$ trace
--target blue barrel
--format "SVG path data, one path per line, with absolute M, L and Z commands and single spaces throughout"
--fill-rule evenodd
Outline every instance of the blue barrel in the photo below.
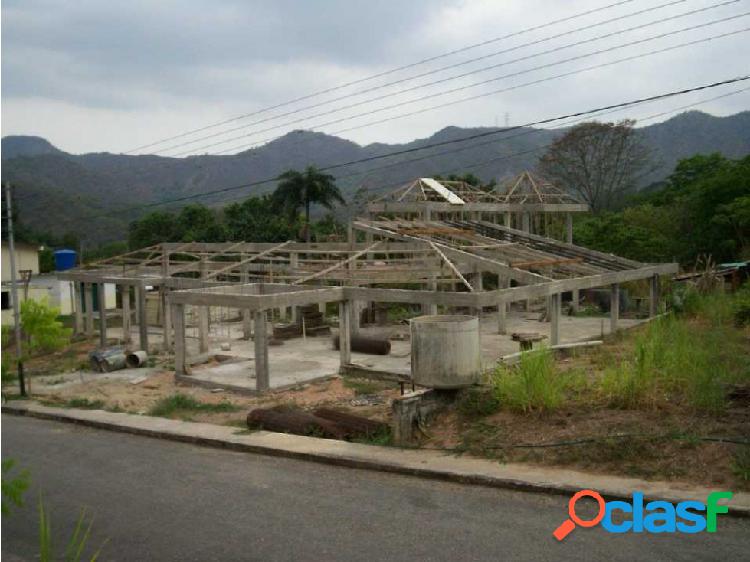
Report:
M 64 271 L 70 269 L 75 268 L 77 259 L 77 252 L 69 249 L 63 249 L 54 251 L 55 271 Z

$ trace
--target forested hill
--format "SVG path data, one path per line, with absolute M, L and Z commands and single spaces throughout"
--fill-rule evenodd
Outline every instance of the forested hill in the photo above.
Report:
M 138 216 L 137 212 L 121 212 L 128 207 L 201 194 L 212 190 L 254 182 L 276 176 L 287 168 L 300 169 L 312 163 L 322 167 L 472 135 L 494 129 L 448 127 L 427 138 L 400 145 L 376 144 L 362 146 L 334 136 L 307 131 L 295 131 L 263 146 L 234 155 L 176 158 L 99 153 L 76 155 L 67 153 L 39 137 L 11 136 L 2 138 L 2 179 L 17 185 L 21 221 L 35 230 L 56 233 L 75 232 L 94 242 L 123 239 L 129 222 Z M 546 146 L 560 133 L 541 129 L 523 129 L 464 143 L 457 143 L 391 158 L 342 168 L 335 172 L 344 195 L 349 199 L 360 186 L 372 193 L 392 188 L 415 177 L 456 172 L 472 172 L 486 180 L 504 178 L 534 165 Z M 679 159 L 698 153 L 719 152 L 732 159 L 750 153 L 750 111 L 726 117 L 716 117 L 700 112 L 688 112 L 661 123 L 640 128 L 644 138 L 660 165 L 656 172 L 648 178 L 649 182 L 661 179 L 669 173 Z M 198 202 L 213 205 L 271 191 L 274 185 L 268 184 L 194 199 Z M 472 144 L 480 144 L 465 150 L 455 150 Z

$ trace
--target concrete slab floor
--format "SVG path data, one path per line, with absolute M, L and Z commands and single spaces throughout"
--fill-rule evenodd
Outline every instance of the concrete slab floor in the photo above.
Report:
M 280 345 L 269 345 L 270 384 L 272 389 L 284 388 L 335 374 L 339 371 L 339 352 L 334 349 L 329 336 L 288 339 Z M 254 341 L 242 339 L 242 325 L 239 321 L 211 325 L 209 337 L 209 355 L 232 356 L 231 361 L 192 366 L 192 376 L 196 381 L 217 386 L 232 386 L 251 390 L 255 390 L 254 355 Z M 511 340 L 512 332 L 537 332 L 550 338 L 550 323 L 538 321 L 539 313 L 513 310 L 507 315 L 507 335 L 497 334 L 497 313 L 485 313 L 480 323 L 483 368 L 490 369 L 501 357 L 519 351 L 519 344 Z M 409 335 L 408 324 L 381 326 L 367 326 L 360 329 L 361 334 L 393 338 L 391 355 L 383 356 L 352 353 L 352 362 L 367 368 L 401 374 L 410 374 L 410 341 L 397 339 Z M 609 334 L 610 324 L 608 317 L 580 317 L 562 316 L 560 320 L 560 343 L 572 343 L 597 339 Z M 186 331 L 188 358 L 199 356 L 197 327 L 189 326 Z M 621 330 L 641 324 L 644 320 L 620 318 Z M 221 343 L 229 343 L 231 351 L 221 351 Z M 118 337 L 119 327 L 110 330 L 110 337 Z M 151 339 L 154 345 L 162 338 Z M 133 329 L 133 338 L 137 338 L 137 330 Z

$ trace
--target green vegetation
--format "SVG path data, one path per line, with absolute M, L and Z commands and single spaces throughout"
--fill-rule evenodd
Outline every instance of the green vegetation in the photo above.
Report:
M 737 478 L 747 484 L 750 484 L 750 446 L 746 445 L 739 445 L 733 455 L 732 469 Z
M 177 393 L 171 396 L 163 398 L 156 403 L 149 411 L 150 416 L 168 417 L 180 413 L 185 413 L 189 412 L 198 413 L 219 413 L 234 412 L 240 409 L 239 407 L 227 401 L 223 401 L 218 403 L 205 403 L 197 400 L 191 396 L 179 393 Z
M 303 172 L 289 170 L 280 175 L 278 186 L 273 194 L 272 199 L 278 209 L 286 213 L 291 220 L 295 220 L 298 215 L 300 208 L 304 210 L 305 238 L 308 243 L 311 239 L 310 222 L 310 210 L 312 204 L 319 204 L 331 210 L 336 203 L 345 204 L 344 199 L 335 183 L 334 176 L 321 172 L 314 166 L 308 166 Z
M 384 381 L 378 381 L 366 379 L 356 379 L 347 377 L 343 377 L 343 385 L 347 388 L 352 389 L 356 395 L 361 395 L 374 394 L 389 388 L 393 387 L 395 383 L 391 383 Z
M 523 353 L 518 364 L 514 366 L 499 366 L 496 372 L 492 375 L 491 382 L 494 394 L 498 402 L 513 411 L 518 411 L 527 413 L 551 411 L 556 409 L 564 402 L 566 388 L 569 382 L 568 376 L 563 376 L 557 371 L 553 354 L 547 349 L 541 349 Z
M 736 331 L 732 317 L 733 303 L 737 296 L 717 293 L 705 296 L 692 296 L 682 315 L 662 317 L 652 322 L 636 337 L 633 356 L 607 369 L 601 381 L 601 389 L 611 405 L 626 408 L 656 407 L 666 400 L 685 404 L 697 410 L 719 413 L 726 407 L 726 387 L 731 383 L 750 382 L 750 371 L 747 366 L 749 357 L 744 336 Z
M 103 409 L 105 405 L 104 401 L 100 400 L 91 400 L 87 398 L 72 398 L 64 403 L 64 407 L 72 408 L 85 409 Z
M 457 404 L 458 411 L 466 418 L 488 416 L 502 409 L 523 413 L 547 413 L 566 406 L 611 407 L 629 410 L 656 409 L 672 405 L 707 414 L 719 414 L 726 410 L 728 390 L 734 385 L 750 384 L 750 350 L 746 333 L 736 328 L 736 310 L 743 310 L 750 287 L 732 294 L 718 292 L 705 295 L 690 290 L 685 294 L 682 312 L 656 319 L 634 333 L 619 335 L 620 340 L 610 339 L 611 345 L 589 353 L 590 364 L 596 370 L 587 377 L 582 369 L 566 369 L 555 362 L 552 354 L 543 348 L 522 354 L 519 365 L 509 366 L 501 365 L 489 377 L 487 386 L 465 390 Z M 623 350 L 624 354 L 614 355 L 612 349 Z
M 23 470 L 15 474 L 13 474 L 16 463 L 15 459 L 4 459 L 1 466 L 2 472 L 1 482 L 2 502 L 2 515 L 6 516 L 10 515 L 12 506 L 19 507 L 23 507 L 23 494 L 28 488 L 30 483 L 28 471 Z
M 65 346 L 70 341 L 71 330 L 64 327 L 62 322 L 58 321 L 59 309 L 49 306 L 45 300 L 40 301 L 29 299 L 21 303 L 20 321 L 23 334 L 26 339 L 25 346 L 25 351 L 28 357 L 44 352 L 50 352 L 58 350 Z
M 712 255 L 717 262 L 750 259 L 750 156 L 737 160 L 730 160 L 718 154 L 697 155 L 679 162 L 674 171 L 665 182 L 631 198 L 623 210 L 581 217 L 575 224 L 575 239 L 577 244 L 646 262 L 676 260 L 684 264 L 692 264 L 701 254 Z
M 479 387 L 470 387 L 462 391 L 457 401 L 457 409 L 461 415 L 467 418 L 488 416 L 498 411 L 501 405 L 500 401 L 495 392 L 488 392 L 485 388 Z
M 94 519 L 86 522 L 86 510 L 82 509 L 73 532 L 67 544 L 62 558 L 67 562 L 79 562 L 83 558 L 86 547 L 90 537 Z M 50 514 L 45 508 L 41 496 L 38 504 L 39 512 L 39 539 L 40 551 L 39 558 L 41 562 L 51 562 L 62 557 L 55 555 L 52 534 Z M 94 562 L 98 559 L 104 544 L 87 560 Z

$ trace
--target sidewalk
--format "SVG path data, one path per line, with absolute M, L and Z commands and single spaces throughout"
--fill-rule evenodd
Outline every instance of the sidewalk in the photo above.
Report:
M 75 423 L 97 428 L 260 454 L 289 457 L 334 465 L 368 469 L 464 483 L 569 496 L 582 489 L 594 489 L 608 499 L 628 499 L 634 490 L 641 491 L 649 499 L 661 499 L 673 502 L 688 500 L 704 501 L 709 493 L 718 489 L 673 482 L 652 481 L 519 464 L 502 464 L 496 461 L 453 455 L 438 451 L 373 446 L 340 441 L 261 431 L 246 434 L 238 433 L 238 428 L 97 410 L 81 410 L 46 407 L 30 401 L 16 401 L 2 406 L 2 413 L 33 416 L 37 418 Z M 733 491 L 734 495 L 730 503 L 729 513 L 735 516 L 750 517 L 750 493 Z

